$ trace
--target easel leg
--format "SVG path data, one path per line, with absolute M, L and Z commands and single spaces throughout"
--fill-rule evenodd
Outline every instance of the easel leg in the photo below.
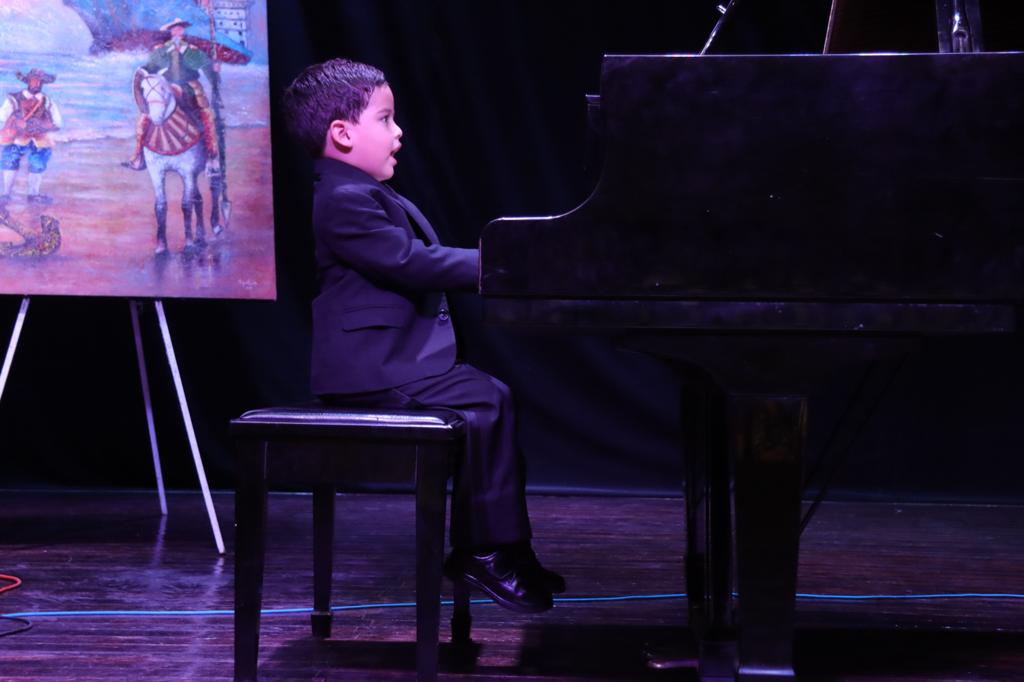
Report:
M 0 399 L 2 397 L 20 335 L 23 326 L 30 300 L 26 295 L 22 300 L 18 315 L 13 330 L 2 368 L 0 371 Z
M 184 391 L 163 306 L 159 299 L 154 302 L 171 372 L 178 398 L 199 481 L 218 552 L 223 555 L 225 550 L 221 532 L 212 500 L 207 480 Z
M 130 309 L 143 397 L 156 481 L 161 513 L 166 516 L 167 512 L 166 496 L 162 474 L 162 469 L 155 432 L 155 427 L 147 372 L 146 368 L 139 321 L 139 304 L 135 301 L 129 301 Z

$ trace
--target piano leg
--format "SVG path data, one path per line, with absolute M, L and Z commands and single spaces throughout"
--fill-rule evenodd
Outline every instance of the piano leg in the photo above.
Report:
M 685 476 L 686 536 L 685 572 L 690 626 L 698 645 L 696 653 L 686 648 L 649 651 L 648 666 L 657 669 L 697 668 L 702 682 L 733 682 L 735 666 L 735 637 L 732 625 L 732 574 L 730 480 L 725 397 L 704 375 L 687 372 L 685 366 L 682 370 L 683 457 Z
M 730 397 L 729 412 L 732 458 L 735 468 L 735 496 L 738 609 L 737 679 L 746 682 L 765 680 L 793 679 L 793 642 L 798 551 L 802 453 L 806 438 L 806 399 L 802 396 L 739 395 Z
M 684 383 L 683 403 L 684 449 L 686 480 L 687 532 L 686 573 L 690 623 L 699 642 L 699 675 L 706 682 L 733 679 L 735 651 L 732 617 L 732 558 L 729 459 L 728 455 L 726 402 L 721 392 L 709 382 L 690 377 Z
M 719 379 L 729 371 L 710 374 L 688 356 L 704 351 L 714 359 L 720 352 L 717 347 L 692 346 L 685 359 L 662 337 L 633 337 L 627 346 L 669 361 L 684 385 L 683 402 L 687 527 L 686 577 L 691 626 L 699 644 L 697 664 L 702 682 L 794 680 L 793 653 L 803 452 L 806 439 L 807 404 L 804 395 L 761 393 L 748 382 L 743 389 L 729 391 Z M 648 664 L 655 668 L 692 667 L 695 661 L 652 656 Z M 733 574 L 738 598 L 733 597 Z

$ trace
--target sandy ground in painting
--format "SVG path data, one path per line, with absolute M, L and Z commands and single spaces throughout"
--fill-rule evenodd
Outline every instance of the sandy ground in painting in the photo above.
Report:
M 155 256 L 154 192 L 148 173 L 132 171 L 117 165 L 131 154 L 133 140 L 111 138 L 65 143 L 57 147 L 44 177 L 42 191 L 54 199 L 49 207 L 26 202 L 27 180 L 23 167 L 16 180 L 10 202 L 6 206 L 12 221 L 25 230 L 38 231 L 42 213 L 59 219 L 62 243 L 56 254 L 34 257 L 0 257 L 0 293 L 20 294 L 229 298 L 274 298 L 275 292 L 271 168 L 267 128 L 230 128 L 227 133 L 229 195 L 233 209 L 228 227 L 220 237 L 212 238 L 209 229 L 210 190 L 205 176 L 200 177 L 206 217 L 207 244 L 185 253 L 181 201 L 181 181 L 171 173 L 167 179 L 169 253 Z M 0 243 L 23 241 L 16 232 L 0 227 Z

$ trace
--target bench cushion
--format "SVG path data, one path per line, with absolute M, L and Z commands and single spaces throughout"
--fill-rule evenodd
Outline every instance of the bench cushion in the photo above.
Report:
M 231 432 L 237 437 L 264 438 L 348 438 L 414 441 L 449 441 L 461 438 L 464 432 L 463 418 L 454 410 L 408 410 L 362 409 L 347 407 L 332 407 L 319 405 L 264 408 L 250 411 L 231 421 Z

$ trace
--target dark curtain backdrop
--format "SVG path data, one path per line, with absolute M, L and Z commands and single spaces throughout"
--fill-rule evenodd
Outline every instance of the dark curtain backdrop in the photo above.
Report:
M 275 210 L 279 298 L 277 302 L 167 301 L 166 308 L 207 471 L 215 488 L 233 486 L 233 463 L 226 422 L 248 408 L 308 400 L 309 302 L 317 290 L 311 256 L 309 159 L 286 137 L 276 104 L 281 91 L 305 65 L 341 55 L 374 64 L 385 70 L 397 97 L 397 117 L 405 132 L 394 186 L 421 207 L 447 242 L 470 247 L 487 221 L 501 215 L 555 215 L 583 203 L 590 189 L 584 95 L 597 90 L 602 53 L 697 52 L 718 17 L 714 1 L 638 0 L 627 3 L 556 0 L 443 1 L 439 0 L 269 1 L 269 26 Z M 678 387 L 668 371 L 651 359 L 618 350 L 608 339 L 573 336 L 530 336 L 484 326 L 477 298 L 466 294 L 455 301 L 461 343 L 467 359 L 509 382 L 518 397 L 522 439 L 534 488 L 677 492 L 680 488 Z M 148 487 L 153 477 L 127 303 L 123 300 L 37 298 L 33 302 L 0 411 L 3 456 L 0 486 Z M 836 480 L 837 494 L 902 498 L 1021 499 L 1024 444 L 1019 387 L 1024 381 L 1019 338 L 931 340 L 909 359 L 881 400 Z M 743 53 L 820 52 L 829 8 L 826 0 L 747 0 L 715 51 Z M 171 487 L 195 487 L 195 475 L 152 310 L 142 318 L 165 476 Z M 859 380 L 861 368 L 853 368 L 826 381 L 811 403 L 813 461 Z M 18 298 L 3 297 L 0 312 L 5 336 L 14 320 Z M 1013 47 L 1014 34 L 992 23 L 999 47 Z M 903 7 L 931 8 L 930 0 L 916 0 Z

